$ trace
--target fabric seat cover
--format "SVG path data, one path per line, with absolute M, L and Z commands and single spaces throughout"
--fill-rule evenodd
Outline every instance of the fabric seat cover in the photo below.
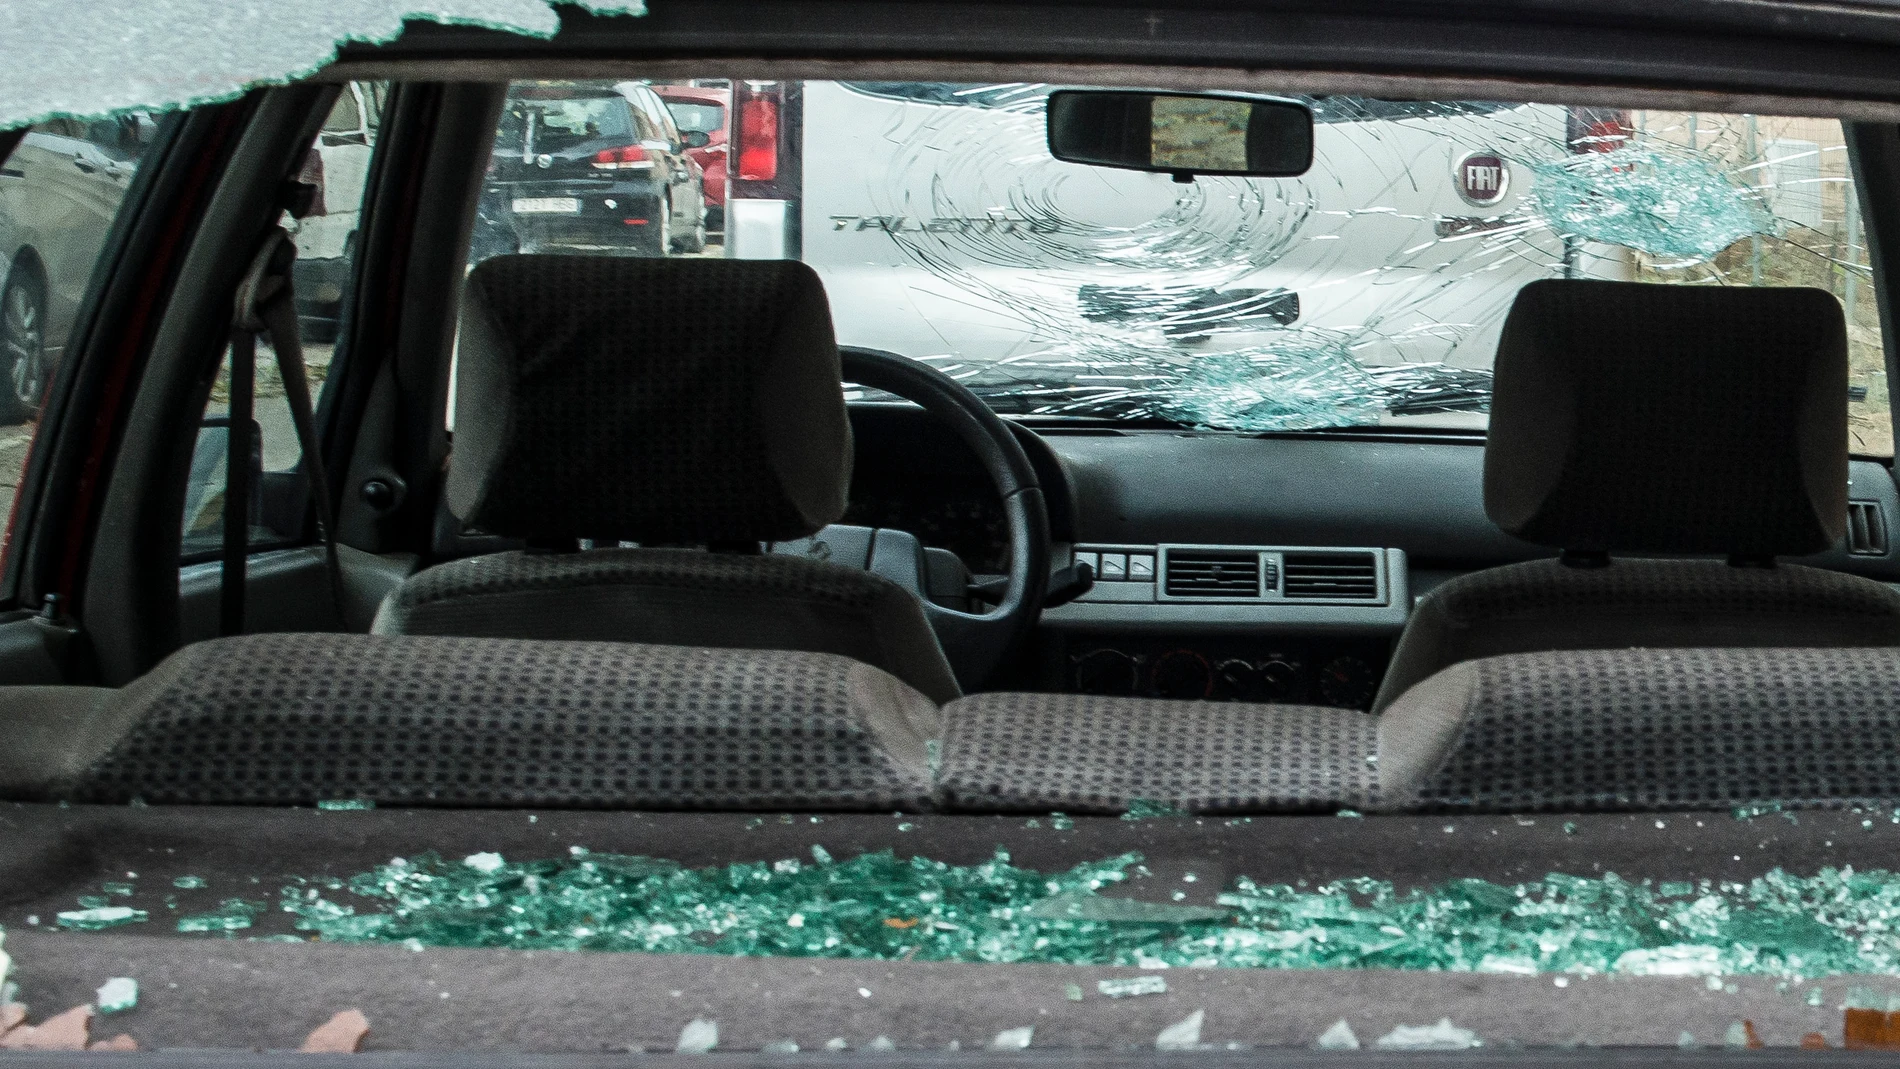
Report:
M 559 548 L 583 540 L 648 547 L 565 551 L 533 549 L 447 562 L 413 576 L 386 600 L 373 629 L 379 633 L 592 640 L 837 653 L 886 670 L 939 702 L 959 695 L 954 676 L 915 596 L 878 575 L 822 562 L 756 553 L 759 543 L 805 538 L 843 515 L 852 467 L 852 440 L 840 383 L 839 360 L 823 286 L 810 268 L 793 261 L 661 260 L 536 255 L 499 257 L 480 264 L 467 279 L 460 326 L 454 444 L 445 496 L 453 514 L 470 528 Z
M 1500 335 L 1484 471 L 1486 513 L 1506 532 L 1565 552 L 1565 557 L 1489 569 L 1462 576 L 1431 591 L 1416 607 L 1373 706 L 1375 713 L 1448 664 L 1506 653 L 1632 647 L 1824 647 L 1900 645 L 1900 594 L 1871 579 L 1772 561 L 1777 556 L 1817 553 L 1839 543 L 1845 527 L 1848 481 L 1846 346 L 1844 317 L 1836 298 L 1822 290 L 1698 287 L 1548 279 L 1523 288 Z
M 105 803 L 307 805 L 326 799 L 365 799 L 389 805 L 689 809 L 823 809 L 875 811 L 924 807 L 932 797 L 930 746 L 940 733 L 937 705 L 883 671 L 837 655 L 606 643 L 324 634 L 267 634 L 218 639 L 188 646 L 124 689 L 40 688 L 17 706 L 17 745 L 0 766 L 0 797 Z

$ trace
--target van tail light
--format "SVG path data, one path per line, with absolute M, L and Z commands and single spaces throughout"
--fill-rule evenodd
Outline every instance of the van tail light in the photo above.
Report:
M 649 170 L 655 165 L 653 159 L 647 148 L 637 145 L 605 149 L 598 151 L 593 158 L 592 165 L 595 169 L 614 170 Z
M 1567 147 L 1572 154 L 1611 152 L 1626 147 L 1635 134 L 1632 113 L 1626 110 L 1589 107 L 1572 107 L 1567 110 L 1566 133 Z
M 315 192 L 309 208 L 304 217 L 322 216 L 327 214 L 324 197 L 325 183 L 323 158 L 317 148 L 312 147 L 307 154 L 303 166 L 296 179 L 297 183 L 315 188 Z
M 766 97 L 752 96 L 740 101 L 738 130 L 740 146 L 736 176 L 743 180 L 772 181 L 778 177 L 780 129 L 778 101 Z

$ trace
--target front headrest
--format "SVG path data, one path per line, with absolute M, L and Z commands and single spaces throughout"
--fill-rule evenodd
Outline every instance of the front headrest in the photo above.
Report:
M 1522 288 L 1503 327 L 1496 362 L 1484 478 L 1485 511 L 1498 526 L 1525 539 L 1570 550 L 1747 555 L 1805 554 L 1825 550 L 1843 536 L 1848 482 L 1846 337 L 1842 308 L 1832 295 L 1819 289 L 1661 285 L 1579 280 L 1543 280 Z
M 840 382 L 840 364 L 825 294 L 817 274 L 799 262 L 518 255 L 486 260 L 467 278 L 460 319 L 453 452 L 446 491 L 449 507 L 463 522 L 493 534 L 534 539 L 580 538 L 694 544 L 801 538 L 838 519 L 844 511 L 852 466 L 852 440 Z

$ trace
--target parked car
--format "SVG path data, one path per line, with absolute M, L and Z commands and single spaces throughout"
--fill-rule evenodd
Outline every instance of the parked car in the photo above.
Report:
M 707 210 L 707 226 L 710 231 L 723 231 L 727 190 L 729 133 L 728 126 L 732 91 L 727 87 L 690 85 L 659 85 L 652 87 L 665 104 L 688 145 L 687 154 L 703 168 Z
M 687 154 L 688 147 L 661 99 L 642 83 L 539 82 L 516 87 L 509 94 L 494 147 L 476 244 L 477 250 L 624 252 L 631 249 L 650 256 L 702 251 L 706 242 L 706 207 L 702 167 Z
M 308 215 L 290 224 L 298 250 L 294 279 L 300 320 L 306 342 L 329 342 L 336 336 L 342 297 L 348 285 L 362 203 L 362 195 L 377 137 L 386 94 L 385 82 L 351 82 L 344 86 L 307 159 L 301 180 L 316 186 L 317 193 Z
M 34 418 L 49 378 L 61 361 L 76 310 L 85 293 L 109 229 L 154 128 L 148 115 L 138 113 L 93 122 L 58 118 L 32 127 L 0 171 L 0 292 L 0 422 L 17 423 Z

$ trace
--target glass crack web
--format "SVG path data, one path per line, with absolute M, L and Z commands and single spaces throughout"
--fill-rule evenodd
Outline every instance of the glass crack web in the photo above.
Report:
M 659 859 L 575 851 L 570 858 L 512 862 L 490 853 L 458 861 L 429 856 L 396 860 L 350 879 L 304 879 L 282 889 L 280 906 L 318 940 L 456 947 L 533 948 L 934 961 L 1062 963 L 1151 967 L 1388 968 L 1455 971 L 1818 976 L 1848 973 L 1900 974 L 1900 874 L 1832 868 L 1804 877 L 1776 870 L 1747 882 L 1644 882 L 1557 874 L 1514 886 L 1464 878 L 1420 890 L 1362 877 L 1306 888 L 1238 878 L 1213 906 L 1151 902 L 1105 894 L 1146 869 L 1132 852 L 1049 875 L 1013 865 L 1006 853 L 967 867 L 880 851 L 837 863 L 819 846 L 812 862 L 784 860 L 690 869 Z
M 889 155 L 831 227 L 887 237 L 910 281 L 876 308 L 911 306 L 944 336 L 938 353 L 910 352 L 956 377 L 999 411 L 1025 415 L 1145 420 L 1217 430 L 1268 432 L 1382 424 L 1392 417 L 1474 415 L 1487 412 L 1497 330 L 1519 285 L 1535 277 L 1637 278 L 1695 284 L 1732 284 L 1761 272 L 1738 274 L 1736 248 L 1771 240 L 1774 265 L 1798 259 L 1811 273 L 1860 272 L 1789 221 L 1820 205 L 1827 179 L 1802 176 L 1839 145 L 1789 153 L 1750 117 L 1650 113 L 1616 136 L 1580 136 L 1565 108 L 1490 102 L 1400 103 L 1349 97 L 1313 98 L 1320 155 L 1307 175 L 1274 181 L 1206 177 L 1178 186 L 1163 176 L 1112 175 L 1051 160 L 1044 144 L 1045 84 L 941 85 L 853 82 L 850 92 L 911 102 L 875 134 Z M 1478 146 L 1519 168 L 1519 184 L 1491 208 L 1462 202 L 1451 191 L 1456 153 Z M 858 329 L 844 320 L 841 339 L 876 346 L 882 315 Z

